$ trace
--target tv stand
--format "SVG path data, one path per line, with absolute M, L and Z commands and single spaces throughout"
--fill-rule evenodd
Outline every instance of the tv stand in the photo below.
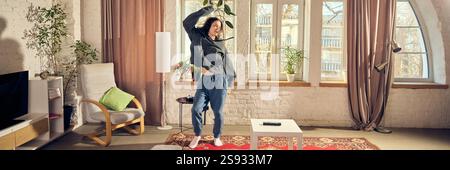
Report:
M 64 100 L 63 95 L 63 81 L 61 77 L 51 77 L 46 80 L 36 79 L 31 79 L 29 82 L 29 101 L 28 114 L 15 120 L 21 120 L 22 122 L 6 129 L 0 131 L 0 150 L 36 150 L 41 148 L 47 144 L 64 135 L 71 131 L 71 129 L 64 129 L 64 113 L 63 104 Z
M 24 120 L 13 120 L 9 121 L 4 121 L 0 122 L 0 131 L 2 131 L 17 125 L 24 122 Z
M 0 150 L 15 150 L 19 149 L 22 145 L 31 141 L 38 138 L 45 136 L 49 131 L 48 124 L 48 118 L 44 116 L 39 117 L 26 115 L 23 118 L 15 120 L 17 123 L 4 129 L 0 130 Z

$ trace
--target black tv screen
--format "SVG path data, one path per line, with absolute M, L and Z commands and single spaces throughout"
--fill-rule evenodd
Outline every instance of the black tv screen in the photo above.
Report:
M 28 112 L 28 91 L 29 71 L 24 71 L 22 72 L 12 73 L 10 74 L 0 75 L 0 123 L 3 122 L 3 124 L 10 122 L 17 118 L 27 114 Z

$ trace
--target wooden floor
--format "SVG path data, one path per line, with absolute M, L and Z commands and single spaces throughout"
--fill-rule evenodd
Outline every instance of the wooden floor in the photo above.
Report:
M 383 150 L 450 150 L 450 129 L 445 129 L 441 130 L 435 129 L 393 129 L 393 134 L 382 134 L 375 132 L 370 132 L 356 131 L 348 128 L 327 128 L 301 127 L 305 137 L 362 137 L 367 139 L 372 143 L 376 145 Z M 150 150 L 154 145 L 163 144 L 171 133 L 176 133 L 180 131 L 177 127 L 169 131 L 158 131 L 156 127 L 148 126 L 146 128 L 145 134 L 140 136 L 133 136 L 121 131 L 115 132 L 110 146 L 106 148 L 98 146 L 86 138 L 83 138 L 81 134 L 85 134 L 97 128 L 99 125 L 86 125 L 53 142 L 41 149 L 48 150 Z M 250 126 L 224 126 L 223 135 L 250 135 Z M 212 125 L 207 125 L 204 130 L 204 134 L 212 134 Z M 192 129 L 184 132 L 193 134 Z

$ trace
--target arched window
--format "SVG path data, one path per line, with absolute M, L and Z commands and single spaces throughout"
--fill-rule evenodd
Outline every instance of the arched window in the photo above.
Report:
M 426 39 L 424 39 L 424 34 L 422 30 L 421 25 L 414 9 L 409 0 L 398 0 L 397 5 L 396 30 L 395 41 L 401 46 L 403 50 L 399 53 L 394 55 L 395 59 L 394 72 L 395 70 L 395 81 L 400 82 L 412 82 L 433 81 L 431 62 L 431 59 L 427 49 Z

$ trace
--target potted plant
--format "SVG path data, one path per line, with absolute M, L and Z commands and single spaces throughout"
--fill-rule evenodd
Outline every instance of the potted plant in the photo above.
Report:
M 66 21 L 68 16 L 59 2 L 47 8 L 37 6 L 37 7 L 31 4 L 26 15 L 26 20 L 34 24 L 31 28 L 24 31 L 24 35 L 23 39 L 27 40 L 26 44 L 27 48 L 31 49 L 36 51 L 36 55 L 40 61 L 40 72 L 39 76 L 44 79 L 50 75 L 63 77 L 64 104 L 64 117 L 66 128 L 67 130 L 67 125 L 70 125 L 70 119 L 74 110 L 73 108 L 76 95 L 76 84 L 74 80 L 76 80 L 78 65 L 85 63 L 92 63 L 92 60 L 96 60 L 97 54 L 96 50 L 92 50 L 89 45 L 80 41 L 71 46 L 74 50 L 73 55 L 61 55 L 62 47 L 69 43 L 65 39 L 69 37 Z
M 62 63 L 61 67 L 63 68 L 63 75 L 64 79 L 63 86 L 64 90 L 65 102 L 64 110 L 66 118 L 64 119 L 66 120 L 65 125 L 69 125 L 71 120 L 74 109 L 76 105 L 74 102 L 77 95 L 76 93 L 78 76 L 79 74 L 79 66 L 85 64 L 91 64 L 97 61 L 99 52 L 89 44 L 83 41 L 78 40 L 71 46 L 70 46 L 73 50 L 71 59 L 66 61 Z
M 185 60 L 187 61 L 181 61 L 178 63 L 173 67 L 176 73 L 179 77 L 179 80 L 183 80 L 185 78 L 185 74 L 190 72 L 192 68 L 192 66 L 194 65 L 190 64 L 190 60 Z
M 28 12 L 26 15 L 26 20 L 34 24 L 31 29 L 25 30 L 23 39 L 27 40 L 26 44 L 27 48 L 37 51 L 36 56 L 40 59 L 41 65 L 40 72 L 55 75 L 61 75 L 60 61 L 64 60 L 57 56 L 59 56 L 62 49 L 63 40 L 68 37 L 68 32 L 66 23 L 67 15 L 63 9 L 61 4 L 57 3 L 48 8 L 36 7 L 32 5 L 28 8 Z
M 194 66 L 194 64 L 191 64 L 189 59 L 186 59 L 188 60 L 178 62 L 178 63 L 172 66 L 172 70 L 174 70 L 174 75 L 176 79 L 182 81 L 186 78 L 190 76 L 192 76 L 196 73 L 200 73 L 201 72 L 201 68 Z M 188 80 L 190 79 L 189 77 Z
M 283 49 L 284 51 L 284 55 L 285 59 L 284 64 L 284 70 L 287 76 L 288 83 L 289 82 L 294 82 L 295 80 L 295 75 L 299 69 L 300 70 L 301 70 L 305 58 L 304 56 L 304 52 L 305 51 L 296 49 L 289 47 L 287 47 Z

